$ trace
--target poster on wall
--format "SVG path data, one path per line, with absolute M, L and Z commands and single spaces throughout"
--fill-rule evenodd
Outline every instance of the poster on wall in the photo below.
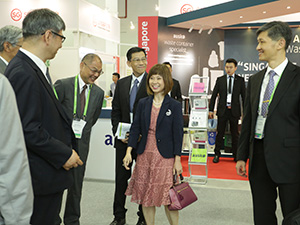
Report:
M 203 31 L 200 35 L 197 30 L 190 32 L 186 29 L 167 27 L 165 18 L 159 18 L 158 37 L 158 63 L 169 62 L 172 64 L 173 69 L 172 76 L 179 81 L 183 95 L 188 96 L 188 90 L 190 78 L 192 75 L 197 74 L 201 76 L 212 77 L 216 77 L 223 74 L 224 48 L 224 30 L 215 30 L 209 35 L 207 31 Z M 212 90 L 214 85 L 209 85 L 209 94 Z
M 225 30 L 225 58 L 235 58 L 238 62 L 238 67 L 236 73 L 243 77 L 244 77 L 246 84 L 250 76 L 265 68 L 267 65 L 267 63 L 259 60 L 258 53 L 256 49 L 257 45 L 257 40 L 256 33 L 257 29 L 241 29 L 237 30 Z M 286 57 L 293 63 L 300 66 L 300 28 L 292 28 L 293 33 L 291 42 L 288 47 Z

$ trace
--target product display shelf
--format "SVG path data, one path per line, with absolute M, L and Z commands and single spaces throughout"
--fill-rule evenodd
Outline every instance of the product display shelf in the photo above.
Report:
M 209 81 L 209 77 L 202 77 L 198 75 L 194 75 L 191 77 L 189 90 L 190 114 L 188 129 L 190 143 L 189 152 L 188 166 L 190 175 L 189 180 L 190 183 L 206 184 L 208 175 L 207 162 L 208 136 L 207 138 L 208 122 L 208 98 L 207 94 Z

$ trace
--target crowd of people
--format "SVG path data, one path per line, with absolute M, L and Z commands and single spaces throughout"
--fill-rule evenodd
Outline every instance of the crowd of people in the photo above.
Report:
M 23 22 L 22 29 L 12 26 L 6 26 L 0 29 L 0 126 L 8 128 L 0 137 L 1 141 L 0 190 L 0 223 L 20 225 L 58 225 L 62 222 L 66 225 L 80 225 L 80 202 L 92 128 L 99 118 L 104 97 L 104 91 L 94 83 L 104 73 L 102 60 L 98 55 L 91 53 L 84 56 L 80 63 L 79 73 L 72 77 L 58 80 L 53 84 L 46 61 L 54 58 L 65 39 L 63 32 L 66 28 L 64 21 L 58 14 L 48 9 L 37 9 L 28 13 Z M 217 79 L 209 106 L 209 118 L 213 118 L 215 101 L 218 95 L 219 100 L 217 109 L 218 123 L 218 134 L 213 162 L 218 163 L 221 155 L 220 151 L 226 123 L 230 122 L 233 152 L 237 173 L 242 176 L 249 176 L 253 201 L 254 223 L 258 225 L 277 225 L 275 211 L 278 192 L 284 218 L 300 206 L 300 177 L 297 172 L 300 168 L 299 152 L 300 120 L 299 108 L 300 98 L 300 68 L 286 59 L 286 50 L 291 40 L 291 30 L 287 23 L 276 21 L 265 24 L 257 30 L 259 59 L 268 63 L 267 68 L 250 77 L 247 88 L 243 79 L 236 74 L 237 63 L 236 59 L 228 59 L 225 64 L 226 74 Z M 127 65 L 132 68 L 132 74 L 121 79 L 119 73 L 114 73 L 111 87 L 112 105 L 111 121 L 113 134 L 117 132 L 120 123 L 132 124 L 124 139 L 115 138 L 115 190 L 113 204 L 113 220 L 110 225 L 126 225 L 126 196 L 131 196 L 131 201 L 138 204 L 138 218 L 137 225 L 155 225 L 155 209 L 160 206 L 164 206 L 167 219 L 171 225 L 177 225 L 179 221 L 179 211 L 170 211 L 167 207 L 170 203 L 169 190 L 173 184 L 173 177 L 182 174 L 181 156 L 183 133 L 182 97 L 179 82 L 172 77 L 172 65 L 168 62 L 154 65 L 147 74 L 147 56 L 144 48 L 132 47 L 127 52 Z M 63 219 L 59 217 L 62 204 L 62 196 L 66 189 L 67 195 Z M 242 113 L 243 120 L 240 138 L 237 126 Z M 246 163 L 249 158 L 249 172 L 246 174 Z M 137 160 L 132 173 L 132 161 Z

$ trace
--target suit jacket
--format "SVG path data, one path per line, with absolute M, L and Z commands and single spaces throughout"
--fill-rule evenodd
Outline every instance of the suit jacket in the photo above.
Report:
M 300 170 L 300 88 L 300 68 L 289 62 L 285 69 L 279 82 L 269 107 L 269 111 L 266 120 L 263 139 L 266 164 L 271 177 L 275 183 L 288 183 L 299 182 L 300 178 L 299 172 Z M 244 111 L 244 116 L 240 138 L 237 159 L 246 161 L 249 156 L 249 175 L 251 172 L 253 153 L 253 147 L 255 129 L 258 113 L 260 93 L 261 87 L 266 69 L 265 69 L 250 77 L 247 88 Z
M 53 90 L 47 81 L 44 75 L 35 63 L 26 55 L 23 52 L 19 51 L 16 56 L 12 59 L 7 68 L 5 73 L 12 85 L 15 92 L 23 129 L 30 167 L 34 193 L 39 195 L 43 195 L 55 193 L 62 191 L 67 188 L 72 184 L 72 179 L 71 172 L 66 170 L 62 167 L 72 154 L 71 141 L 72 137 L 72 133 L 70 125 L 70 121 L 68 121 L 61 105 L 55 96 Z
M 29 223 L 33 208 L 33 195 L 30 172 L 29 169 L 28 161 L 21 123 L 15 97 L 12 87 L 6 77 L 0 74 L 0 122 L 0 126 L 2 130 L 0 137 L 1 148 L 0 149 L 0 157 L 1 161 L 0 166 L 0 187 L 1 199 L 0 197 L 1 213 L 0 224 L 30 224 Z M 4 218 L 5 223 L 3 221 Z
M 112 103 L 112 110 L 111 114 L 112 126 L 113 135 L 114 134 L 116 133 L 119 122 L 131 123 L 130 122 L 130 108 L 129 104 L 130 100 L 130 94 L 129 96 L 131 86 L 132 76 L 128 76 L 118 80 L 114 96 Z M 145 97 L 148 96 L 146 89 L 146 83 L 147 73 L 145 72 L 144 76 L 139 86 L 134 105 L 133 110 L 133 114 L 135 115 L 137 104 L 140 99 Z
M 91 88 L 89 102 L 87 111 L 86 122 L 87 122 L 83 130 L 81 139 L 77 139 L 78 148 L 83 149 L 87 151 L 89 150 L 89 145 L 90 139 L 91 129 L 98 119 L 101 112 L 102 105 L 104 96 L 104 91 L 94 83 Z M 54 86 L 58 94 L 59 100 L 62 104 L 64 110 L 69 120 L 73 120 L 74 95 L 74 90 L 75 78 L 76 76 L 64 79 L 57 80 Z M 80 118 L 80 91 L 78 91 L 77 96 L 77 118 Z M 78 84 L 78 90 L 80 90 L 79 87 L 79 81 Z
M 209 107 L 209 111 L 214 111 L 215 101 L 217 96 L 219 96 L 219 98 L 217 108 L 217 117 L 221 117 L 225 115 L 227 100 L 227 74 L 226 74 L 218 78 L 217 78 L 217 79 L 210 101 Z M 241 77 L 235 74 L 232 93 L 231 108 L 231 112 L 234 117 L 239 117 L 241 116 L 241 112 L 240 95 L 242 99 L 242 102 L 244 102 L 245 94 L 245 87 L 244 78 Z
M 173 86 L 171 92 L 171 97 L 175 99 L 181 103 L 182 101 L 182 95 L 180 86 L 179 81 L 173 78 Z
M 156 141 L 157 147 L 161 155 L 165 158 L 171 158 L 176 156 L 174 155 L 181 155 L 182 148 L 183 134 L 183 120 L 182 109 L 181 104 L 177 101 L 173 99 L 168 95 L 166 95 L 160 109 L 156 125 Z M 134 121 L 130 130 L 130 135 L 128 145 L 136 149 L 138 155 L 144 152 L 147 141 L 147 138 L 150 124 L 152 104 L 153 100 L 153 96 L 149 96 L 140 100 L 138 106 L 134 120 Z M 138 141 L 141 133 L 142 137 L 139 143 Z
M 4 74 L 5 70 L 7 66 L 4 61 L 0 58 L 0 73 L 3 74 Z

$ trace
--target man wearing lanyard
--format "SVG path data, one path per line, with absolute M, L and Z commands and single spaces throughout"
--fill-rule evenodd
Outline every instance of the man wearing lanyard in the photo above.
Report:
M 89 149 L 89 145 L 92 126 L 95 124 L 100 114 L 104 96 L 104 91 L 93 82 L 103 73 L 102 68 L 102 61 L 98 55 L 94 54 L 85 55 L 80 64 L 80 73 L 74 77 L 64 79 L 56 81 L 55 86 L 56 93 L 59 100 L 62 104 L 68 118 L 73 121 L 72 123 L 72 127 L 76 137 L 77 147 L 76 151 L 84 163 L 83 167 L 78 167 L 73 170 L 74 183 L 68 190 L 64 218 L 64 225 L 79 225 L 80 211 L 80 203 L 82 190 L 82 186 Z M 62 219 L 58 218 L 57 217 L 56 224 L 60 224 Z
M 276 200 L 278 193 L 281 205 L 281 209 L 284 217 L 299 207 L 300 201 L 300 112 L 299 104 L 300 100 L 300 68 L 289 61 L 286 57 L 286 50 L 292 38 L 292 32 L 287 23 L 277 21 L 273 21 L 264 25 L 257 30 L 257 36 L 258 44 L 256 48 L 259 54 L 259 60 L 268 62 L 268 67 L 254 75 L 250 77 L 248 84 L 244 110 L 244 115 L 237 157 L 238 161 L 236 165 L 237 174 L 246 177 L 246 162 L 249 157 L 249 179 L 252 193 L 254 216 L 254 223 L 257 225 L 277 225 L 276 210 Z
M 143 98 L 147 96 L 146 85 L 146 80 L 147 74 L 146 70 L 147 66 L 147 56 L 144 48 L 134 47 L 128 50 L 127 55 L 127 65 L 132 68 L 132 75 L 121 79 L 117 83 L 114 97 L 112 103 L 112 110 L 111 117 L 113 134 L 116 134 L 117 128 L 120 122 L 127 123 L 132 123 L 135 111 L 137 107 L 139 99 Z M 126 222 L 126 212 L 125 203 L 126 199 L 125 192 L 127 188 L 129 179 L 131 175 L 131 170 L 126 170 L 123 165 L 123 158 L 125 157 L 128 141 L 128 137 L 125 139 L 115 139 L 116 157 L 115 186 L 115 191 L 113 209 L 114 218 L 110 225 L 124 225 Z M 146 224 L 144 218 L 141 205 L 140 204 L 138 215 L 139 217 L 137 225 L 142 225 Z M 136 152 L 133 153 L 133 158 L 136 159 Z
M 237 62 L 234 58 L 230 58 L 226 60 L 225 67 L 226 74 L 222 76 L 217 78 L 210 101 L 209 108 L 209 118 L 212 119 L 214 118 L 214 112 L 215 102 L 217 97 L 219 98 L 217 107 L 217 111 L 218 121 L 217 128 L 216 145 L 214 150 L 215 154 L 213 161 L 214 163 L 218 163 L 221 154 L 220 150 L 223 145 L 224 141 L 223 139 L 226 127 L 227 121 L 229 121 L 230 125 L 230 129 L 232 140 L 232 150 L 234 161 L 236 161 L 236 156 L 238 141 L 239 134 L 238 129 L 238 122 L 241 116 L 241 107 L 243 104 L 245 96 L 245 84 L 244 79 L 236 74 L 234 73 L 237 69 Z

